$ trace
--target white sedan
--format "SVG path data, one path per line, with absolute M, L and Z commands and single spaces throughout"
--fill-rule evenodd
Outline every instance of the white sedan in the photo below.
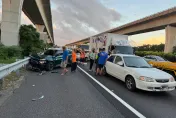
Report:
M 165 72 L 158 69 L 154 68 L 150 65 L 141 57 L 133 55 L 114 54 L 109 57 L 107 62 L 105 66 L 105 70 L 107 74 L 111 75 L 125 82 L 126 84 L 127 89 L 134 91 L 136 88 L 148 91 L 171 91 L 175 89 L 176 85 L 175 78 L 174 80 L 173 76 Z

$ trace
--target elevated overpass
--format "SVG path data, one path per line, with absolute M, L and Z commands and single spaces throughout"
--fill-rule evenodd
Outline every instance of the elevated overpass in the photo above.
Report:
M 23 11 L 26 15 L 32 22 L 36 27 L 37 31 L 42 35 L 46 35 L 45 37 L 47 42 L 51 42 L 54 43 L 53 31 L 52 22 L 52 18 L 51 9 L 50 0 L 2 0 L 2 12 L 1 31 L 1 40 L 2 44 L 9 46 L 14 45 L 18 45 L 19 43 L 19 30 L 21 23 L 21 13 L 22 9 Z
M 165 48 L 164 52 L 172 52 L 173 48 L 173 46 L 176 46 L 176 7 L 170 9 L 151 15 L 146 17 L 135 21 L 121 26 L 101 33 L 93 36 L 97 36 L 104 33 L 115 33 L 119 34 L 132 35 L 149 32 L 159 30 L 165 29 L 166 33 Z M 91 37 L 89 37 L 66 45 L 67 46 L 77 45 L 89 42 L 89 38 Z

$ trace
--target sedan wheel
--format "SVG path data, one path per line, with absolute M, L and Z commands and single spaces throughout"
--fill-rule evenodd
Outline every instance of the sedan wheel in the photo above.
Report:
M 135 79 L 134 81 L 133 77 L 127 77 L 125 82 L 126 84 L 127 89 L 131 91 L 134 91 L 136 88 Z
M 26 66 L 27 71 L 28 70 L 32 70 L 32 65 L 28 63 Z
M 53 70 L 54 66 L 55 65 L 51 62 L 50 61 L 47 65 L 47 70 L 49 71 Z
M 106 67 L 104 67 L 103 70 L 103 75 L 107 75 L 106 76 L 108 75 L 106 69 Z

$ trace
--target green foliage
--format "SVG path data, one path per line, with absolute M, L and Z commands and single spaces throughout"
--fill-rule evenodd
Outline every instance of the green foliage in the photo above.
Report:
M 3 60 L 8 59 L 14 57 L 21 57 L 21 55 L 22 51 L 20 47 L 16 46 L 0 46 L 0 59 L 5 59 Z
M 173 53 L 176 53 L 176 46 L 174 46 L 173 49 Z
M 135 47 L 134 46 L 135 51 L 162 51 L 160 52 L 164 51 L 164 46 L 166 45 L 162 44 L 158 44 L 160 45 L 146 45 Z
M 43 51 L 43 50 L 46 46 L 47 45 L 43 42 L 44 41 L 39 39 L 39 34 L 36 30 L 32 25 L 22 25 L 20 28 L 20 43 L 19 41 L 20 47 L 18 46 L 5 46 L 1 44 L 0 45 L 0 63 L 10 63 L 15 62 L 16 58 L 20 58 L 22 56 L 27 56 L 32 53 L 35 52 L 39 52 Z
M 49 48 L 50 48 L 54 46 L 54 44 L 53 43 L 50 43 L 46 44 L 48 49 Z
M 34 52 L 38 52 L 42 51 L 45 47 L 46 46 L 44 42 L 43 41 L 39 39 L 39 34 L 36 30 L 32 25 L 22 25 L 20 28 L 20 47 L 21 47 L 23 51 L 22 52 L 23 56 L 27 56 L 31 54 L 34 50 Z
M 15 57 L 11 57 L 13 58 L 3 59 L 0 58 L 0 63 L 4 64 L 8 64 L 13 63 L 15 62 L 17 58 Z
M 170 61 L 175 62 L 176 62 L 176 54 L 170 53 L 159 52 L 147 51 L 136 51 L 135 54 L 142 57 L 148 55 L 153 55 L 160 56 Z

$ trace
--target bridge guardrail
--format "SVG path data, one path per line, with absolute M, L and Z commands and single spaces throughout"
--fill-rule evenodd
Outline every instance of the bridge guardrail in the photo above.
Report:
M 0 67 L 0 79 L 1 79 L 8 75 L 12 72 L 17 70 L 18 69 L 22 67 L 28 63 L 30 58 L 25 58 L 25 59 L 15 62 L 11 64 L 10 64 Z

